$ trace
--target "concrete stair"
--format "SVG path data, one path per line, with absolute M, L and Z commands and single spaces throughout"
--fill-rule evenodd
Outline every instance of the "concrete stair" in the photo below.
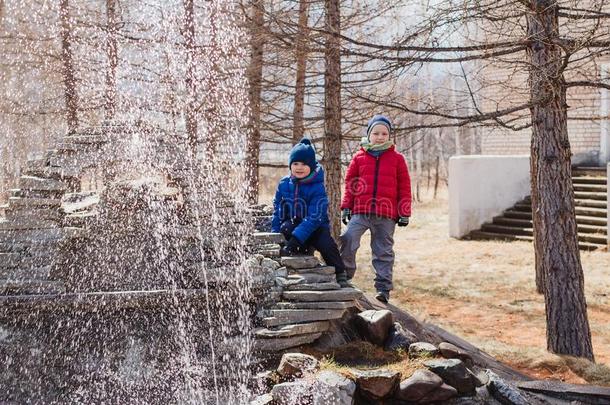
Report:
M 578 231 L 579 248 L 583 250 L 594 250 L 607 246 L 607 212 L 608 208 L 607 177 L 605 168 L 574 168 L 573 173 L 573 180 L 575 195 L 575 208 Z M 491 222 L 484 223 L 480 229 L 472 232 L 465 238 L 479 240 L 502 240 L 511 241 L 516 240 L 533 241 L 533 231 L 531 198 L 528 196 L 498 216 L 494 217 Z

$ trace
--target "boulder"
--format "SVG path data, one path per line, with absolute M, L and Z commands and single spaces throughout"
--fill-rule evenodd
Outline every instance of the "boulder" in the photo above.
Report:
M 359 390 L 365 397 L 375 400 L 386 398 L 392 395 L 398 386 L 400 379 L 400 373 L 388 370 L 378 369 L 379 370 L 359 371 L 355 371 L 356 379 L 356 383 Z
M 486 369 L 486 373 L 489 379 L 487 385 L 489 391 L 493 397 L 503 404 L 518 405 L 526 405 L 530 403 L 527 399 L 524 394 L 520 392 L 517 388 L 505 381 L 492 371 Z
M 439 343 L 439 349 L 442 356 L 449 359 L 452 358 L 457 358 L 462 360 L 466 362 L 472 360 L 470 354 L 454 345 L 450 343 L 446 342 Z
M 465 394 L 470 395 L 474 394 L 477 384 L 477 379 L 466 367 L 462 361 L 458 359 L 438 359 L 424 362 L 424 365 L 431 371 L 438 375 L 448 384 L 457 389 L 460 394 Z
M 285 378 L 301 377 L 304 375 L 315 372 L 319 366 L 318 360 L 312 356 L 300 353 L 285 353 L 282 357 L 279 365 L 277 369 L 278 374 Z
M 393 316 L 390 310 L 368 310 L 357 314 L 354 318 L 354 322 L 357 330 L 362 337 L 370 342 L 379 346 L 383 346 L 388 336 L 391 327 L 393 323 Z
M 453 387 L 447 384 L 443 383 L 441 386 L 432 391 L 427 395 L 419 400 L 418 402 L 423 404 L 428 403 L 434 403 L 443 402 L 458 395 L 458 391 Z
M 431 392 L 441 386 L 444 382 L 438 375 L 428 370 L 416 370 L 412 376 L 401 382 L 395 396 L 397 399 L 415 402 L 423 398 Z
M 418 341 L 417 336 L 410 331 L 403 328 L 401 324 L 396 321 L 390 328 L 385 344 L 385 350 L 392 351 L 403 350 L 408 351 L 410 345 Z
M 354 382 L 340 374 L 330 371 L 322 371 L 317 377 L 313 385 L 313 405 L 325 405 L 329 404 L 338 405 L 352 405 L 354 402 L 354 394 L 356 389 L 356 385 Z
M 249 404 L 252 405 L 270 405 L 272 404 L 274 400 L 272 395 L 270 394 L 266 394 L 255 397 Z
M 416 342 L 409 345 L 408 353 L 410 358 L 433 357 L 439 354 L 438 348 L 432 344 L 427 342 Z
M 282 405 L 288 405 L 311 404 L 311 387 L 310 383 L 302 379 L 301 379 L 290 382 L 287 382 L 275 385 L 271 392 L 272 397 L 275 403 Z

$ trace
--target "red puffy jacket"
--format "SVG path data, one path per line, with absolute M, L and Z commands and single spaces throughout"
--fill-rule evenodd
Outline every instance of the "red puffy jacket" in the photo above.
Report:
M 373 214 L 397 220 L 401 216 L 411 216 L 411 189 L 410 178 L 406 162 L 403 156 L 395 151 L 396 147 L 392 146 L 387 150 L 377 157 L 361 148 L 354 156 L 347 170 L 345 182 L 345 194 L 342 201 L 341 209 L 350 209 L 353 214 Z

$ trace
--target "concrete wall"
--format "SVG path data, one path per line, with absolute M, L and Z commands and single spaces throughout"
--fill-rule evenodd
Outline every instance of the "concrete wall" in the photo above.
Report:
M 459 238 L 464 236 L 472 230 L 478 229 L 484 223 L 530 194 L 529 155 L 496 156 L 470 155 L 453 157 L 449 161 L 449 233 L 451 237 Z

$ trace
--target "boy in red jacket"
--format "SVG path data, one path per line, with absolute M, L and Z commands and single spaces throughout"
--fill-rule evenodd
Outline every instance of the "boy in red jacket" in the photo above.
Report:
M 392 273 L 394 260 L 393 237 L 395 226 L 407 226 L 411 215 L 411 189 L 409 173 L 404 157 L 396 151 L 393 142 L 389 139 L 392 128 L 391 120 L 382 115 L 375 115 L 368 123 L 367 136 L 363 138 L 360 149 L 354 156 L 347 170 L 345 182 L 345 193 L 341 206 L 343 223 L 348 226 L 340 238 L 340 252 L 346 268 L 348 280 L 354 276 L 356 269 L 355 255 L 360 245 L 360 240 L 366 229 L 371 231 L 372 263 L 376 273 L 375 282 L 376 298 L 387 304 L 393 286 Z

